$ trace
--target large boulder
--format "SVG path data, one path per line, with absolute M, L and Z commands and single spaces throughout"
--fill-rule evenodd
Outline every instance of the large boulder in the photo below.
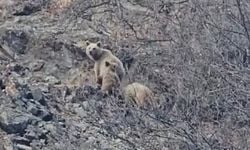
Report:
M 5 108 L 5 110 L 1 111 L 0 114 L 0 128 L 9 134 L 16 133 L 24 133 L 27 127 L 35 118 L 28 114 L 23 112 L 19 112 L 13 109 L 9 108 Z

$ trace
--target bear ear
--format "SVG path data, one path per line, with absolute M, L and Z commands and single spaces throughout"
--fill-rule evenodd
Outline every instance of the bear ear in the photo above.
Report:
M 87 39 L 86 44 L 87 46 L 91 44 L 90 43 Z
M 98 48 L 99 47 L 101 46 L 101 42 L 99 40 L 97 43 Z
M 111 65 L 110 64 L 107 60 L 105 63 L 106 68 L 107 67 Z

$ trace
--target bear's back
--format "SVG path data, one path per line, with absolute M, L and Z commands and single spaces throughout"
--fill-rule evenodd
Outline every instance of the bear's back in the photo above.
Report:
M 141 106 L 143 106 L 147 103 L 151 103 L 153 96 L 153 92 L 147 87 L 139 83 L 135 82 L 134 83 L 127 85 L 124 90 L 124 94 L 126 99 L 130 101 L 132 100 L 133 101 L 138 105 Z

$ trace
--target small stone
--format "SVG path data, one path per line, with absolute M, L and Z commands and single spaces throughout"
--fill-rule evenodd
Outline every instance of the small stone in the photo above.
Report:
M 58 124 L 65 128 L 66 126 L 64 122 L 59 122 Z
M 17 144 L 16 146 L 18 150 L 31 150 L 33 149 L 29 146 L 20 144 Z
M 102 118 L 99 122 L 99 124 L 104 124 L 104 120 Z
M 75 108 L 75 112 L 80 116 L 83 117 L 87 117 L 87 113 L 86 112 L 83 108 L 79 107 L 77 108 Z
M 40 128 L 44 127 L 44 123 L 43 122 L 39 122 L 38 125 L 39 129 Z
M 30 91 L 26 93 L 26 98 L 29 99 L 33 99 L 33 96 L 31 92 Z
M 34 63 L 33 63 L 31 67 L 33 72 L 41 71 L 45 64 L 46 63 L 42 61 L 38 61 Z
M 18 64 L 15 64 L 12 69 L 13 71 L 19 73 L 25 69 L 20 65 Z
M 89 108 L 89 102 L 87 101 L 83 101 L 82 104 L 83 109 L 85 110 Z
M 30 145 L 31 141 L 29 139 L 22 137 L 15 137 L 15 139 L 14 137 L 12 141 L 14 142 L 14 143 L 26 145 Z
M 45 79 L 45 81 L 51 84 L 59 84 L 62 82 L 60 80 L 53 76 L 47 76 Z
M 25 134 L 25 138 L 29 139 L 31 141 L 35 139 L 37 139 L 37 135 L 32 131 L 30 131 L 30 132 Z
M 45 144 L 46 142 L 46 140 L 44 139 L 40 139 L 40 143 Z
M 161 71 L 159 69 L 155 69 L 155 72 L 159 73 Z
M 76 103 L 74 103 L 73 106 L 75 108 L 79 108 L 80 106 L 80 104 Z
M 46 106 L 47 104 L 44 98 L 44 97 L 43 93 L 41 89 L 37 88 L 38 89 L 35 89 L 31 91 L 33 96 L 33 99 L 39 102 L 41 105 Z
M 53 118 L 53 114 L 49 112 L 46 111 L 43 116 L 42 119 L 42 120 L 47 121 L 51 121 Z
M 45 129 L 43 130 L 42 131 L 43 134 L 48 134 L 49 132 L 49 131 Z

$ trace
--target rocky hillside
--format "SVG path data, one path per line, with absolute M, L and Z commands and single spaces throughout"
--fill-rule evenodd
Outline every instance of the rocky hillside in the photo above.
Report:
M 167 0 L 24 0 L 0 0 L 0 149 L 11 150 L 42 150 L 115 149 L 140 149 L 144 150 L 163 149 L 169 150 L 184 149 L 250 149 L 250 17 L 250 2 L 246 0 L 185 0 L 181 1 Z M 107 96 L 100 92 L 94 82 L 93 62 L 86 57 L 84 47 L 78 47 L 77 43 L 88 39 L 93 42 L 102 41 L 104 47 L 111 50 L 116 56 L 120 58 L 128 70 L 124 84 L 139 82 L 151 88 L 159 100 L 159 109 L 139 109 L 128 104 L 121 93 L 116 95 Z

